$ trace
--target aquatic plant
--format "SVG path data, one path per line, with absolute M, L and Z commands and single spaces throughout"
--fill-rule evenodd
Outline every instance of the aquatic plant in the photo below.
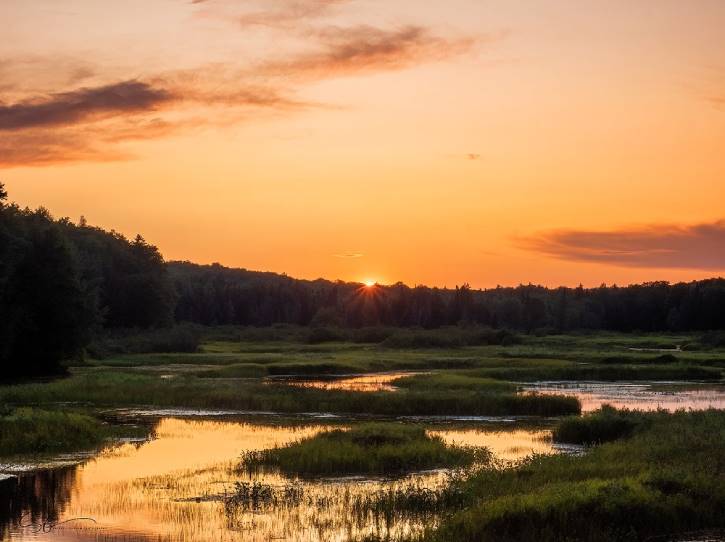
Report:
M 246 472 L 254 472 L 261 468 L 275 468 L 288 475 L 310 476 L 319 475 L 369 474 L 391 474 L 443 467 L 459 467 L 471 465 L 475 461 L 483 461 L 491 458 L 487 450 L 446 445 L 440 436 L 430 436 L 423 427 L 398 423 L 378 423 L 359 424 L 349 430 L 337 429 L 303 439 L 286 446 L 245 453 L 238 468 Z
M 482 469 L 460 485 L 467 501 L 465 508 L 445 517 L 439 527 L 426 533 L 424 539 L 428 542 L 530 541 L 551 542 L 565 540 L 592 542 L 616 540 L 647 540 L 662 536 L 669 540 L 682 533 L 707 529 L 725 529 L 725 411 L 710 411 L 642 414 L 649 422 L 636 427 L 630 437 L 597 446 L 581 456 L 536 456 L 514 467 L 503 469 Z
M 36 408 L 19 408 L 0 417 L 0 456 L 27 453 L 34 454 L 81 450 L 99 446 L 110 434 L 110 430 L 98 420 L 88 415 L 71 412 L 40 410 Z

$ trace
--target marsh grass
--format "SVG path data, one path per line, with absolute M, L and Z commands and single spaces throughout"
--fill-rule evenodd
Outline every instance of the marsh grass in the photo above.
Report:
M 80 413 L 51 411 L 33 408 L 19 408 L 0 416 L 0 457 L 19 454 L 43 454 L 48 453 L 78 451 L 97 447 L 114 433 L 96 418 Z
M 387 392 L 371 393 L 294 387 L 283 384 L 267 384 L 261 381 L 205 379 L 182 374 L 172 379 L 161 379 L 156 375 L 138 374 L 108 370 L 82 370 L 68 378 L 45 383 L 32 383 L 0 387 L 0 402 L 21 405 L 43 405 L 69 402 L 101 407 L 136 406 L 182 407 L 286 412 L 328 412 L 348 414 L 372 414 L 388 416 L 441 415 L 513 415 L 552 416 L 580 413 L 580 403 L 576 398 L 567 396 L 503 393 L 491 393 L 458 389 Z
M 263 468 L 274 468 L 287 475 L 304 476 L 364 474 L 369 475 L 386 475 L 445 467 L 465 467 L 477 460 L 489 459 L 490 454 L 485 450 L 447 445 L 440 437 L 429 435 L 423 427 L 398 423 L 377 423 L 359 424 L 348 430 L 336 429 L 306 438 L 286 446 L 244 454 L 239 468 L 243 471 L 253 472 Z
M 435 373 L 433 374 L 421 374 L 404 377 L 393 382 L 396 387 L 419 391 L 450 390 L 462 390 L 495 393 L 515 392 L 518 387 L 514 384 L 499 380 L 479 377 L 458 373 Z
M 652 422 L 654 414 L 647 414 L 637 411 L 632 411 L 624 409 L 620 410 L 608 405 L 603 405 L 600 409 L 580 417 L 568 417 L 561 420 L 553 430 L 553 438 L 555 442 L 585 445 L 592 445 L 604 443 L 631 436 L 635 431 Z
M 549 542 L 566 540 L 592 542 L 615 540 L 646 540 L 651 537 L 675 535 L 684 532 L 725 527 L 725 412 L 711 410 L 700 412 L 656 413 L 643 415 L 650 422 L 634 427 L 630 437 L 598 446 L 581 456 L 536 456 L 516 466 L 502 469 L 483 469 L 461 484 L 459 489 L 466 495 L 462 509 L 444 519 L 440 527 L 424 534 L 425 541 L 536 541 Z

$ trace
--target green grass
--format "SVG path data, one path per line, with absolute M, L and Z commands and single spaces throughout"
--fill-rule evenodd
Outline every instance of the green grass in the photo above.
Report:
M 71 377 L 50 382 L 22 384 L 0 387 L 0 402 L 21 405 L 44 405 L 68 402 L 100 407 L 139 406 L 213 408 L 293 413 L 298 412 L 328 412 L 354 414 L 372 414 L 388 416 L 415 415 L 516 415 L 549 416 L 575 414 L 581 410 L 577 398 L 549 395 L 502 393 L 454 389 L 368 393 L 293 387 L 282 384 L 269 384 L 259 381 L 207 379 L 181 374 L 171 379 L 162 379 L 158 376 L 109 370 L 85 370 L 76 370 Z
M 0 416 L 0 456 L 23 454 L 39 454 L 74 451 L 94 448 L 100 446 L 111 434 L 109 428 L 93 417 L 80 413 L 60 412 L 29 408 L 20 408 Z
M 441 390 L 478 391 L 505 393 L 506 392 L 516 392 L 517 386 L 508 382 L 486 378 L 476 377 L 458 373 L 435 373 L 433 374 L 421 374 L 404 377 L 395 381 L 394 385 L 399 388 L 418 391 L 428 391 L 433 392 Z
M 515 467 L 500 469 L 484 469 L 455 488 L 466 496 L 464 509 L 446 517 L 438 529 L 429 531 L 423 538 L 427 541 L 524 541 L 535 540 L 543 542 L 574 541 L 644 540 L 650 537 L 725 527 L 725 411 L 688 412 L 643 414 L 649 421 L 634 428 L 630 437 L 598 446 L 581 456 L 537 456 Z
M 478 459 L 489 459 L 488 453 L 483 450 L 446 445 L 440 437 L 429 436 L 423 427 L 394 423 L 366 423 L 355 426 L 349 430 L 337 429 L 298 441 L 287 446 L 249 453 L 244 456 L 239 469 L 250 473 L 261 468 L 273 468 L 287 475 L 305 476 L 362 474 L 371 475 L 391 474 L 444 467 L 466 467 Z
M 650 422 L 653 415 L 635 411 L 619 410 L 605 404 L 599 410 L 589 413 L 585 416 L 567 417 L 561 420 L 553 430 L 553 438 L 555 442 L 588 445 L 599 444 L 630 436 L 633 432 L 641 426 Z

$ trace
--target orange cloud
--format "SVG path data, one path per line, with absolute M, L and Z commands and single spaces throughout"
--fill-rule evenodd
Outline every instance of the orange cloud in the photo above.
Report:
M 257 25 L 275 27 L 285 27 L 292 23 L 296 23 L 303 20 L 320 17 L 329 13 L 338 5 L 345 3 L 350 0 L 292 0 L 281 2 L 278 8 L 270 10 L 264 10 L 245 14 L 238 17 L 237 22 L 243 26 L 252 26 Z
M 163 89 L 152 88 L 149 84 L 138 81 L 126 81 L 93 88 L 83 88 L 73 91 L 53 94 L 49 96 L 0 107 L 0 130 L 14 130 L 46 126 L 65 125 L 122 114 L 153 110 L 158 106 L 174 99 L 172 95 Z
M 444 59 L 468 50 L 474 43 L 473 39 L 467 38 L 450 40 L 433 35 L 427 28 L 416 26 L 407 26 L 393 30 L 384 30 L 371 26 L 361 25 L 356 27 L 344 28 L 333 26 L 312 32 L 322 45 L 320 50 L 294 56 L 288 59 L 268 62 L 261 67 L 263 71 L 270 74 L 318 79 L 327 77 L 376 71 L 401 69 L 420 63 Z
M 679 268 L 686 269 L 719 270 L 725 269 L 725 219 L 717 222 L 684 226 L 672 225 L 657 225 L 636 229 L 608 231 L 586 231 L 564 230 L 548 232 L 536 237 L 518 240 L 522 248 L 566 260 L 593 262 L 629 267 L 652 268 Z

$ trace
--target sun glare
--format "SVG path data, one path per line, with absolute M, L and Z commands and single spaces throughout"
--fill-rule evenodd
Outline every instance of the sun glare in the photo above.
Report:
M 370 288 L 376 285 L 377 283 L 378 282 L 372 279 L 367 279 L 363 281 L 363 284 L 368 288 Z

